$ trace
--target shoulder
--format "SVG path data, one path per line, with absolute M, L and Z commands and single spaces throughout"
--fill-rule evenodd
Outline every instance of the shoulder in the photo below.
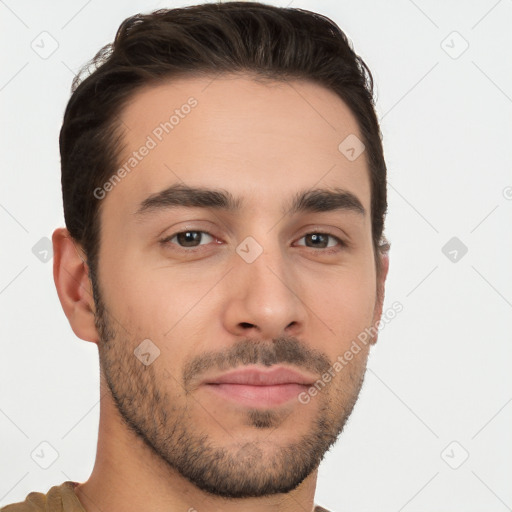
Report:
M 39 492 L 30 492 L 26 497 L 24 501 L 22 501 L 6 505 L 0 508 L 0 512 L 37 512 L 45 510 L 46 494 Z
M 47 493 L 33 491 L 28 494 L 23 502 L 22 501 L 6 505 L 0 508 L 0 512 L 85 512 L 74 492 L 74 488 L 78 482 L 66 481 L 61 484 L 51 487 Z

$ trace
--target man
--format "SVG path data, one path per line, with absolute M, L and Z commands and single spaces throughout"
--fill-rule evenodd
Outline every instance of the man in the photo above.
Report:
M 373 105 L 371 74 L 340 30 L 331 20 L 311 12 L 248 2 L 232 2 L 158 11 L 124 20 L 113 43 L 96 54 L 92 75 L 75 81 L 60 135 L 63 198 L 66 227 L 54 231 L 54 279 L 61 303 L 75 335 L 98 346 L 101 375 L 100 421 L 96 462 L 90 478 L 84 483 L 66 481 L 45 493 L 31 492 L 25 501 L 3 507 L 2 512 L 33 510 L 87 512 L 168 511 L 323 511 L 314 502 L 318 466 L 343 429 L 362 387 L 369 348 L 377 339 L 374 327 L 381 317 L 389 247 L 383 235 L 386 207 L 386 171 L 379 128 Z

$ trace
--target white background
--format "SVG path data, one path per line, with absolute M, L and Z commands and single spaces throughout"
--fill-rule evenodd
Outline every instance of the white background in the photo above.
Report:
M 369 359 L 369 368 L 360 398 L 342 436 L 320 467 L 316 502 L 334 511 L 512 511 L 512 447 L 511 324 L 512 314 L 512 154 L 512 1 L 297 1 L 272 3 L 315 10 L 332 18 L 345 31 L 373 73 L 389 174 L 389 210 L 386 233 L 392 245 L 385 309 L 398 300 L 405 309 L 383 329 Z M 187 2 L 71 0 L 47 2 L 0 0 L 0 32 L 2 51 L 0 74 L 1 129 L 0 248 L 0 505 L 23 500 L 29 491 L 44 491 L 66 480 L 85 481 L 93 470 L 99 414 L 99 370 L 96 346 L 75 337 L 61 308 L 52 278 L 52 260 L 43 263 L 31 249 L 63 223 L 58 136 L 73 74 L 106 43 L 111 41 L 120 22 L 130 15 L 164 7 L 184 6 Z M 58 452 L 58 458 L 47 470 L 39 467 L 30 455 L 46 441 Z M 464 243 L 469 252 L 453 263 L 441 249 L 454 236 Z M 46 37 L 46 50 L 53 44 L 44 30 L 59 44 L 55 52 L 45 60 L 31 48 Z

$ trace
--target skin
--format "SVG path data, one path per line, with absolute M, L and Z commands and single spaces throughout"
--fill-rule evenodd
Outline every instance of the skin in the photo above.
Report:
M 350 162 L 337 147 L 350 134 L 360 135 L 356 119 L 337 95 L 321 86 L 304 81 L 259 83 L 247 76 L 225 76 L 218 78 L 185 78 L 146 88 L 136 93 L 120 115 L 126 127 L 123 159 L 139 148 L 156 127 L 193 95 L 199 103 L 102 201 L 100 250 L 98 272 L 101 304 L 94 304 L 92 285 L 81 247 L 73 243 L 64 227 L 54 231 L 54 277 L 62 307 L 77 337 L 98 344 L 101 373 L 100 421 L 96 462 L 89 480 L 77 486 L 76 493 L 87 512 L 166 511 L 313 511 L 318 462 L 342 430 L 356 400 L 363 381 L 370 344 L 361 345 L 361 351 L 306 405 L 294 399 L 280 406 L 256 410 L 224 399 L 199 384 L 205 377 L 224 373 L 228 361 L 243 368 L 245 355 L 263 369 L 263 358 L 316 377 L 349 348 L 357 335 L 380 320 L 385 278 L 389 259 L 383 255 L 383 273 L 377 281 L 371 233 L 370 184 L 365 155 Z M 224 189 L 245 201 L 239 214 L 198 208 L 176 208 L 140 218 L 133 214 L 145 198 L 175 183 Z M 356 194 L 366 210 L 366 216 L 350 211 L 303 213 L 284 217 L 281 210 L 298 190 L 317 187 L 338 187 Z M 182 472 L 194 453 L 199 455 L 195 468 L 207 466 L 218 473 L 198 483 L 180 473 L 176 459 L 182 456 Z M 163 247 L 158 240 L 186 231 L 206 231 L 194 254 L 176 238 Z M 249 235 L 264 249 L 252 264 L 241 258 L 234 249 Z M 161 354 L 147 367 L 134 354 L 134 349 L 146 338 L 159 348 Z M 328 232 L 350 244 L 341 248 L 335 238 L 329 238 L 329 247 L 314 245 L 306 234 Z M 187 382 L 183 378 L 192 361 L 197 363 Z M 207 491 L 208 481 L 218 488 L 218 494 Z M 220 495 L 230 491 L 238 492 L 236 499 Z M 207 367 L 207 353 L 218 358 Z

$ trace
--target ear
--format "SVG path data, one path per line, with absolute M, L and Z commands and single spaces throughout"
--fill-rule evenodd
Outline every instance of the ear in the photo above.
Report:
M 376 301 L 374 311 L 372 326 L 375 326 L 377 329 L 377 325 L 381 318 L 383 310 L 383 306 L 385 294 L 385 282 L 388 274 L 389 266 L 389 253 L 390 252 L 386 251 L 379 255 L 381 263 L 381 270 L 377 277 L 377 281 L 376 285 L 377 289 L 376 296 Z M 378 330 L 375 335 L 371 337 L 371 343 L 372 345 L 376 343 L 378 338 Z
M 59 228 L 54 231 L 52 238 L 53 248 L 53 276 L 59 299 L 65 314 L 74 333 L 83 340 L 97 343 L 99 339 L 94 320 L 94 302 L 92 292 L 92 284 L 89 278 L 89 271 L 82 248 L 76 246 L 68 230 L 64 228 Z

